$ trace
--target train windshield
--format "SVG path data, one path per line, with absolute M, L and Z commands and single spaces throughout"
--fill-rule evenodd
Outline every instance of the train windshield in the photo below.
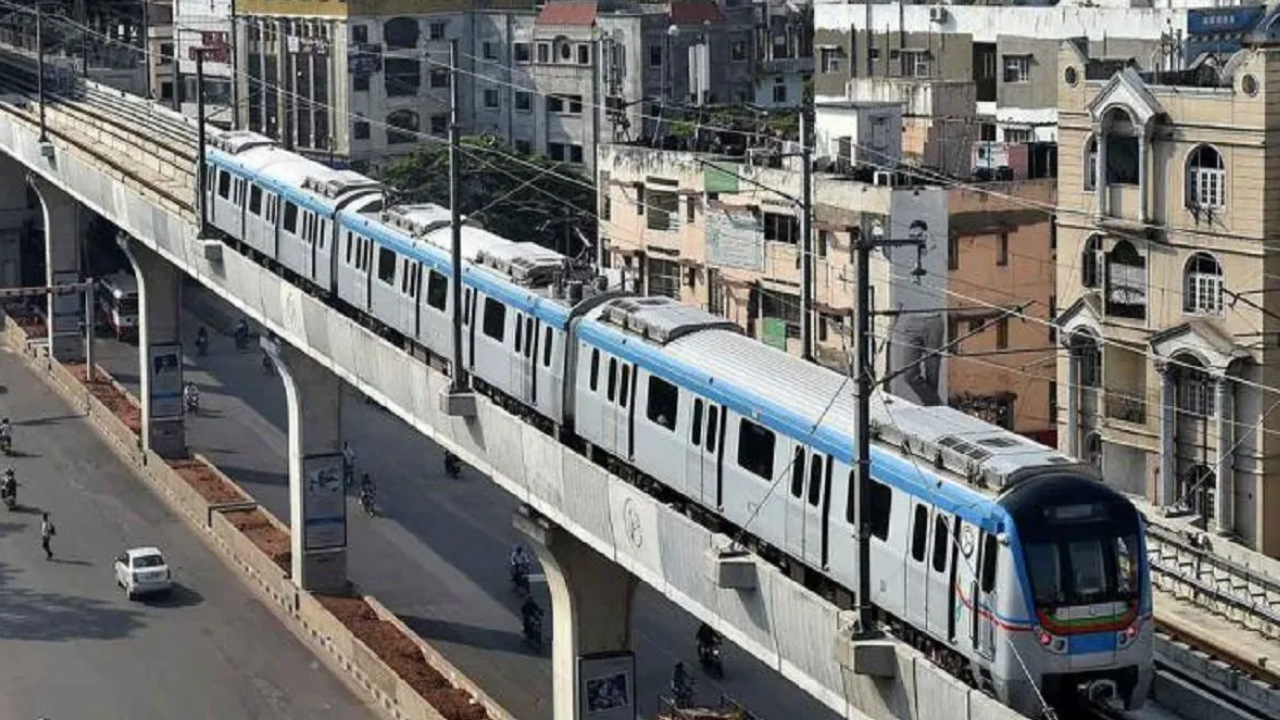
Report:
M 1057 539 L 1028 543 L 1025 547 L 1025 558 L 1037 606 L 1043 609 L 1108 602 L 1134 600 L 1139 594 L 1139 561 L 1140 545 L 1136 534 L 1117 535 L 1110 525 L 1089 525 L 1074 527 Z

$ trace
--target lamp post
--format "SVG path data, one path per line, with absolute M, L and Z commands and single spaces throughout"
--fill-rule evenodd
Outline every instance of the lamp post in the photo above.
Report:
M 197 188 L 199 194 L 200 222 L 199 231 L 201 237 L 207 237 L 208 208 L 207 177 L 207 150 L 205 118 L 204 57 L 207 47 L 200 46 L 192 48 L 196 61 L 197 129 L 197 137 L 199 156 Z
M 39 142 L 47 143 L 46 107 L 45 88 L 45 71 L 43 33 L 43 13 L 41 0 L 37 0 L 35 7 L 36 24 L 35 28 L 36 36 L 37 70 L 37 86 L 39 110 L 39 119 L 40 133 Z

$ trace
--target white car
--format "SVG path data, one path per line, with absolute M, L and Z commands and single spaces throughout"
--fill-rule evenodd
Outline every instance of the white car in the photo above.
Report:
M 140 547 L 127 550 L 116 558 L 115 565 L 116 583 L 123 589 L 130 600 L 143 595 L 169 593 L 173 586 L 171 573 L 166 561 L 160 550 L 154 547 Z

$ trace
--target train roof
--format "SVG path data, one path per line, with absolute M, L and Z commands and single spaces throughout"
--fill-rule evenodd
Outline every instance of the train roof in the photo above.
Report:
M 349 199 L 364 194 L 381 192 L 383 187 L 380 183 L 350 170 L 335 169 L 285 150 L 274 144 L 263 144 L 228 133 L 232 137 L 220 138 L 210 155 L 210 161 L 236 171 L 244 177 L 251 179 L 290 201 L 315 213 L 327 215 Z

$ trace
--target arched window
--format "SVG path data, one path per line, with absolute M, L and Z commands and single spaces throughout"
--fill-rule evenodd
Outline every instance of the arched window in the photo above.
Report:
M 419 126 L 419 118 L 417 113 L 412 110 L 402 109 L 390 113 L 387 117 L 387 145 L 407 144 L 415 142 Z
M 1190 257 L 1184 269 L 1184 311 L 1188 313 L 1218 315 L 1222 313 L 1223 276 L 1222 269 L 1218 261 L 1208 253 L 1198 252 Z
M 1194 422 L 1215 416 L 1216 410 L 1214 399 L 1215 381 L 1197 357 L 1183 353 L 1174 358 L 1177 376 L 1176 395 L 1178 410 L 1188 415 L 1187 419 Z
M 383 29 L 383 39 L 387 49 L 411 49 L 416 47 L 420 32 L 417 19 L 412 17 L 395 17 L 385 23 Z
M 1091 134 L 1085 143 L 1083 169 L 1084 173 L 1083 186 L 1085 191 L 1092 191 L 1096 189 L 1097 169 L 1097 139 L 1095 135 Z
M 1092 334 L 1086 331 L 1080 330 L 1073 334 L 1070 344 L 1070 351 L 1079 361 L 1079 375 L 1077 381 L 1082 388 L 1101 388 L 1102 370 L 1101 350 L 1097 340 Z
M 1216 149 L 1208 145 L 1199 145 L 1188 156 L 1186 170 L 1187 192 L 1186 205 L 1192 209 L 1219 209 L 1225 207 L 1226 181 L 1225 164 L 1222 156 Z
M 1106 314 L 1115 316 L 1141 320 L 1145 318 L 1146 292 L 1146 276 L 1145 259 L 1129 241 L 1121 239 L 1107 256 Z
M 1102 249 L 1102 238 L 1098 235 L 1092 235 L 1086 241 L 1081 258 L 1082 285 L 1086 288 L 1099 288 L 1101 279 L 1099 268 L 1099 259 Z

